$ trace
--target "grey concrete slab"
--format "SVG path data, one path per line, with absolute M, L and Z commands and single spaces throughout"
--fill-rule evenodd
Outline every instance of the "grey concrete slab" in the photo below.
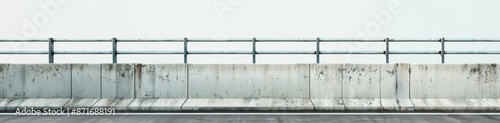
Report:
M 205 98 L 203 99 L 197 98 L 193 99 L 188 99 L 182 107 L 182 111 L 206 111 L 229 110 L 271 110 L 275 111 L 280 110 L 300 110 L 305 111 L 310 110 L 314 110 L 314 107 L 312 103 L 309 99 L 279 99 L 267 98 L 255 99 L 227 98 L 223 99 Z
M 141 70 L 140 81 L 137 81 L 135 85 L 136 94 L 136 98 L 187 98 L 187 71 L 186 64 L 141 64 Z
M 102 64 L 102 91 L 101 98 L 134 98 L 134 86 L 135 64 Z
M 0 67 L 0 98 L 24 98 L 25 96 L 25 80 L 24 82 L 25 76 L 25 65 L 19 64 L 1 64 Z
M 342 74 L 343 86 L 343 99 L 347 110 L 381 110 L 380 93 L 380 77 L 381 71 L 380 64 L 345 64 L 343 68 Z
M 189 64 L 189 98 L 309 98 L 309 64 Z
M 412 98 L 446 98 L 450 99 L 465 98 L 480 98 L 481 96 L 479 76 L 478 72 L 479 68 L 478 64 L 411 64 L 411 91 L 410 93 Z
M 97 99 L 101 98 L 101 64 L 72 64 L 72 72 L 71 78 L 72 86 L 72 98 L 97 98 Z
M 313 106 L 309 99 L 309 64 L 188 64 L 189 78 L 189 98 L 183 106 L 182 110 L 235 110 L 239 109 L 244 110 L 284 110 L 313 109 Z
M 481 95 L 481 84 L 484 80 L 480 79 L 482 73 L 480 64 L 412 64 L 410 76 L 411 76 L 410 85 L 411 89 L 410 93 L 411 95 L 411 100 L 415 106 L 415 110 L 477 110 L 486 107 L 490 107 L 491 103 L 482 101 Z
M 409 68 L 410 68 L 409 64 L 401 63 L 396 64 L 381 64 L 380 79 L 380 93 L 382 109 L 390 111 L 411 111 L 415 109 L 412 103 L 409 98 L 410 96 L 410 81 Z
M 63 107 L 68 108 L 91 108 L 101 97 L 101 64 L 72 64 L 72 94 L 72 99 Z
M 342 83 L 343 75 L 342 71 L 344 70 L 342 64 L 311 64 L 310 69 L 310 76 L 311 74 L 310 83 L 310 97 L 315 107 L 315 110 L 345 110 L 344 103 L 342 99 Z
M 182 105 L 187 98 L 187 68 L 186 64 L 141 64 L 141 74 L 137 80 L 135 86 L 136 95 L 136 99 L 128 106 L 128 110 L 135 111 L 179 111 Z
M 26 64 L 25 67 L 25 87 L 24 92 L 25 90 L 25 98 L 67 98 L 67 99 L 71 98 L 71 68 L 70 64 Z
M 489 64 L 479 64 L 479 69 L 474 69 L 471 71 L 478 71 L 480 80 L 481 100 L 482 98 L 483 109 L 481 110 L 500 110 L 500 77 L 499 75 L 500 71 L 500 67 L 498 67 L 496 63 L 493 63 Z

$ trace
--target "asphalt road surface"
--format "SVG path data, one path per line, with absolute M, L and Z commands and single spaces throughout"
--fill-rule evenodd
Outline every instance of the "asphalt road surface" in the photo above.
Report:
M 464 122 L 493 123 L 500 122 L 500 115 L 256 115 L 187 115 L 126 115 L 104 116 L 22 116 L 4 115 L 0 116 L 0 122 L 4 123 L 15 122 L 85 122 L 89 123 L 98 122 L 115 122 L 122 123 L 131 122 L 135 123 L 140 122 L 178 122 L 180 123 L 191 122 L 257 122 L 261 123 L 266 122 L 340 122 L 365 122 L 388 123 L 413 122 L 426 123 L 451 123 Z

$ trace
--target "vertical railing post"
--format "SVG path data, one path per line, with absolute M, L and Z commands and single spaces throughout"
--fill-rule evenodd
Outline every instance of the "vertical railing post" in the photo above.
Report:
M 113 62 L 113 63 L 117 63 L 117 39 L 116 38 L 112 38 L 112 54 L 113 60 L 112 58 Z
M 385 48 L 386 48 L 385 51 L 386 63 L 389 63 L 389 40 L 390 40 L 388 37 L 384 39 L 386 45 Z
M 256 61 L 256 39 L 255 36 L 252 40 L 252 63 L 254 63 L 255 65 Z
M 187 54 L 188 56 L 187 48 L 187 44 L 188 40 L 186 36 L 183 41 L 184 43 L 184 63 L 187 63 Z
M 319 63 L 320 61 L 320 39 L 321 38 L 317 37 L 316 42 L 316 63 Z
M 445 63 L 445 38 L 444 37 L 440 39 L 441 45 L 441 53 L 440 51 L 441 59 L 441 63 Z
M 54 52 L 53 54 L 54 49 L 54 45 L 53 38 L 49 38 L 48 41 L 48 53 L 49 61 L 48 59 L 49 63 L 54 63 Z

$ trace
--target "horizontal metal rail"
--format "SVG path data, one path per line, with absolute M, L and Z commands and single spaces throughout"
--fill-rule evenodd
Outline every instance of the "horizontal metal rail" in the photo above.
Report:
M 113 54 L 113 63 L 117 63 L 117 54 L 184 54 L 184 62 L 187 63 L 187 54 L 251 54 L 253 63 L 255 63 L 256 59 L 255 54 L 307 54 L 316 55 L 316 63 L 319 63 L 320 59 L 320 54 L 382 54 L 386 56 L 386 63 L 389 63 L 389 54 L 439 54 L 441 57 L 441 62 L 444 63 L 445 54 L 500 54 L 500 51 L 445 51 L 444 47 L 446 42 L 461 42 L 459 43 L 468 42 L 500 42 L 500 39 L 448 39 L 440 38 L 418 39 L 391 39 L 387 38 L 383 39 L 351 39 L 329 38 L 249 38 L 227 39 L 194 38 L 194 39 L 183 38 L 171 39 L 118 39 L 114 38 L 110 39 L 61 39 L 63 40 L 49 38 L 49 39 L 12 40 L 0 40 L 0 43 L 11 42 L 25 42 L 48 43 L 49 47 L 48 51 L 0 51 L 0 54 L 49 54 L 49 63 L 53 63 L 54 54 Z M 140 43 L 145 42 L 173 42 L 184 43 L 184 50 L 174 51 L 136 51 L 118 50 L 117 47 L 118 43 L 122 43 L 124 42 Z M 252 51 L 192 51 L 188 50 L 188 43 L 192 43 L 195 42 L 246 42 L 252 44 Z M 377 51 L 336 51 L 320 50 L 320 44 L 323 42 L 361 42 L 386 43 L 385 50 Z M 316 50 L 306 51 L 289 50 L 287 51 L 270 51 L 256 50 L 256 42 L 273 42 L 277 43 L 286 42 L 303 42 L 316 43 Z M 99 42 L 112 43 L 112 50 L 108 51 L 54 51 L 54 43 L 59 43 L 62 42 L 77 42 L 81 43 L 88 42 Z M 435 51 L 390 51 L 389 43 L 394 43 L 401 42 L 420 43 L 433 42 L 441 44 L 441 50 Z

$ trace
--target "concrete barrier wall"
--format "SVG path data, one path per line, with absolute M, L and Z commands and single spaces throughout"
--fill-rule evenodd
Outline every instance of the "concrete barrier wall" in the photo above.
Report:
M 382 110 L 386 110 L 391 111 L 395 110 L 398 111 L 411 111 L 415 109 L 410 99 L 410 71 L 409 73 L 410 64 L 400 63 L 398 64 L 381 64 L 380 79 L 380 86 L 381 106 Z
M 25 74 L 24 69 L 25 65 L 13 64 L 2 64 L 0 69 L 0 77 L 1 75 L 0 82 L 0 87 L 2 90 L 0 93 L 2 93 L 1 97 L 4 98 L 24 98 L 25 92 L 24 90 L 25 86 L 24 76 Z
M 2 78 L 4 82 L 2 87 L 4 95 L 4 99 L 0 102 L 1 110 L 12 110 L 16 107 L 33 107 L 34 109 L 49 108 L 58 108 L 63 106 L 71 97 L 71 64 L 34 64 L 16 65 L 4 64 L 2 69 L 3 69 Z
M 189 82 L 190 80 L 189 95 L 190 98 L 309 98 L 309 64 L 304 64 L 288 65 L 278 64 L 274 65 L 266 64 L 259 65 L 259 64 L 226 65 L 222 64 L 217 65 L 189 64 Z
M 25 87 L 24 90 L 25 94 L 24 98 L 71 98 L 71 64 L 31 64 L 29 65 L 25 65 L 25 70 L 24 68 L 25 74 L 24 83 Z
M 311 76 L 310 83 L 310 96 L 311 100 L 314 105 L 315 110 L 345 110 L 345 105 L 342 99 L 343 95 L 342 94 L 343 76 L 344 66 L 341 64 L 311 64 L 310 72 Z
M 65 108 L 91 108 L 96 102 L 100 100 L 101 96 L 101 88 L 102 82 L 101 69 L 101 64 L 72 64 L 72 79 L 71 77 L 72 90 L 71 88 L 72 99 L 65 104 Z
M 498 88 L 497 83 L 499 83 L 498 78 L 496 64 L 419 64 L 411 64 L 411 99 L 415 106 L 415 110 L 493 110 L 498 109 L 498 105 L 495 99 Z
M 176 111 L 181 110 L 182 104 L 186 101 L 187 97 L 187 64 L 143 64 L 136 70 L 140 70 L 140 72 L 136 71 L 136 73 L 141 73 L 136 76 L 135 89 L 136 99 L 128 105 L 128 110 L 137 111 Z
M 464 110 L 495 111 L 500 110 L 500 86 L 498 73 L 500 68 L 493 64 L 318 64 L 167 64 L 0 64 L 0 111 L 6 111 L 21 107 L 48 108 L 58 108 L 62 106 L 73 108 L 96 108 L 100 107 L 115 108 L 119 111 L 150 111 L 233 110 L 372 110 L 399 111 L 426 110 Z
M 213 64 L 209 65 L 205 64 L 190 64 L 188 69 L 189 73 L 189 98 L 183 106 L 182 110 L 312 110 L 313 106 L 309 99 L 309 64 L 294 64 L 292 65 L 284 64 Z

